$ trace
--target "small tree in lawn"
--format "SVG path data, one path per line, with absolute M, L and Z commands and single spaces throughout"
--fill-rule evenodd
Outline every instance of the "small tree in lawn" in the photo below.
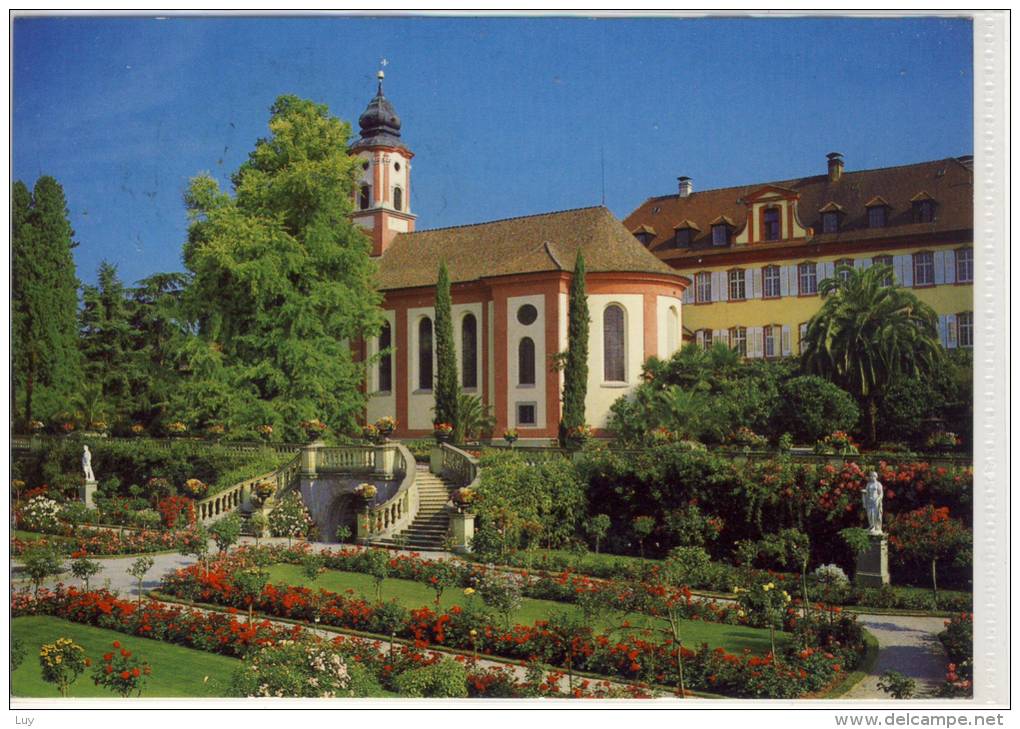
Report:
M 969 564 L 971 557 L 971 534 L 961 521 L 951 518 L 948 507 L 936 507 L 931 504 L 913 511 L 893 516 L 889 523 L 890 542 L 896 549 L 907 557 L 930 562 L 934 605 L 938 608 L 937 573 L 937 562 L 950 557 L 962 564 Z
M 710 557 L 704 549 L 697 547 L 678 547 L 671 551 L 666 560 L 660 573 L 664 590 L 663 611 L 668 623 L 670 636 L 676 649 L 676 661 L 678 676 L 678 696 L 685 697 L 685 688 L 682 637 L 682 628 L 690 593 L 689 586 L 703 581 L 711 566 Z
M 632 522 L 632 529 L 639 542 L 640 553 L 643 558 L 645 554 L 644 544 L 646 539 L 650 536 L 654 529 L 655 525 L 655 519 L 650 516 L 636 516 Z
M 255 542 L 255 546 L 258 547 L 261 539 L 268 528 L 268 520 L 265 514 L 260 510 L 252 514 L 249 520 L 250 527 L 254 535 Z
M 85 591 L 90 591 L 90 579 L 101 572 L 103 568 L 98 561 L 90 559 L 84 553 L 80 554 L 72 561 L 71 570 L 75 577 L 82 581 Z
M 585 523 L 585 528 L 589 536 L 594 540 L 595 548 L 595 553 L 599 554 L 600 543 L 607 535 L 611 526 L 611 521 L 609 516 L 605 514 L 597 514 Z
M 257 566 L 236 571 L 230 578 L 231 584 L 238 592 L 248 610 L 248 625 L 251 626 L 253 622 L 253 608 L 254 604 L 262 594 L 268 581 L 268 574 Z
M 386 551 L 379 549 L 367 549 L 361 556 L 366 573 L 374 579 L 376 596 L 377 601 L 382 601 L 382 588 L 384 580 L 388 576 L 389 566 L 389 556 Z
M 591 623 L 578 616 L 576 612 L 558 611 L 550 614 L 546 628 L 551 634 L 562 653 L 566 663 L 568 682 L 568 694 L 573 695 L 574 667 L 578 654 L 589 641 L 593 632 Z
M 800 572 L 802 596 L 804 607 L 804 611 L 806 615 L 809 607 L 809 600 L 806 576 L 810 558 L 810 541 L 808 535 L 798 529 L 784 529 L 773 535 L 768 535 L 763 541 L 765 550 L 785 567 L 790 568 L 795 568 Z
M 325 570 L 325 559 L 321 553 L 312 551 L 303 556 L 301 563 L 303 573 L 313 584 Z
M 184 553 L 188 555 L 193 555 L 203 568 L 203 574 L 208 574 L 209 533 L 204 525 L 200 524 L 195 529 L 195 538 Z
M 235 514 L 231 514 L 216 522 L 208 529 L 216 544 L 220 554 L 224 554 L 232 546 L 239 540 L 241 533 L 241 520 L 239 516 Z
M 118 641 L 113 641 L 112 650 L 104 654 L 101 663 L 97 663 L 93 670 L 93 680 L 96 686 L 103 686 L 124 698 L 128 698 L 133 694 L 139 697 L 143 686 L 151 672 L 151 667 L 145 662 L 136 657 Z
M 56 685 L 61 697 L 67 697 L 69 687 L 84 671 L 88 664 L 84 648 L 68 638 L 58 638 L 54 643 L 41 645 L 39 657 L 43 680 Z
M 435 592 L 435 606 L 439 607 L 442 594 L 448 588 L 456 586 L 459 581 L 459 572 L 455 566 L 446 560 L 435 560 L 425 564 L 423 576 L 428 587 Z
M 49 577 L 59 574 L 63 568 L 63 560 L 58 551 L 53 547 L 43 543 L 43 544 L 26 549 L 22 556 L 23 567 L 24 571 L 31 579 L 34 587 L 34 593 L 37 597 L 42 582 Z
M 128 569 L 128 574 L 136 579 L 138 583 L 138 603 L 141 603 L 143 588 L 143 581 L 145 574 L 154 566 L 154 561 L 152 557 L 148 556 L 142 556 L 135 560 Z
M 505 627 L 508 631 L 511 627 L 513 613 L 520 607 L 523 597 L 522 582 L 513 574 L 503 575 L 491 572 L 484 575 L 477 585 L 484 603 L 502 615 Z
M 578 250 L 569 296 L 567 349 L 564 355 L 564 377 L 562 417 L 559 429 L 560 444 L 565 447 L 567 443 L 567 435 L 571 430 L 585 426 L 585 401 L 587 392 L 588 368 L 589 313 L 585 287 L 585 265 L 582 253 Z
M 268 518 L 270 531 L 275 536 L 288 538 L 288 547 L 291 547 L 293 538 L 305 538 L 312 523 L 310 515 L 305 507 L 299 494 L 295 493 L 289 493 L 282 499 L 270 513 Z

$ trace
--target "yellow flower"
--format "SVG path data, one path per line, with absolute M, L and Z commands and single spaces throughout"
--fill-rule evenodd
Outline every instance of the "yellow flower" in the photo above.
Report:
M 746 614 L 744 610 L 739 610 L 737 614 L 741 618 L 746 616 Z
M 469 596 L 473 595 L 475 592 L 474 588 L 469 587 L 465 588 L 463 593 L 465 596 Z

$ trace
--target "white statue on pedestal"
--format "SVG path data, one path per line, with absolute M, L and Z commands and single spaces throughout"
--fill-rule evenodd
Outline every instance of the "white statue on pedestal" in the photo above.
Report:
M 883 486 L 877 479 L 877 473 L 873 471 L 868 474 L 868 481 L 862 490 L 864 507 L 868 522 L 870 533 L 875 534 L 882 534 L 883 506 Z
M 83 469 L 86 482 L 94 482 L 96 481 L 91 463 L 92 456 L 89 447 L 85 444 L 83 451 L 81 464 Z

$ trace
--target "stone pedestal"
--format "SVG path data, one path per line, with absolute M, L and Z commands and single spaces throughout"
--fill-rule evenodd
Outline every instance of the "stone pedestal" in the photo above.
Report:
M 865 550 L 857 555 L 855 582 L 859 588 L 879 588 L 890 583 L 888 564 L 888 546 L 886 533 L 869 533 L 869 545 Z
M 317 460 L 318 450 L 325 445 L 322 440 L 316 440 L 303 448 L 301 452 L 301 475 L 305 477 L 313 477 L 317 476 Z
M 430 449 L 430 472 L 435 475 L 441 475 L 443 462 L 443 453 L 441 444 L 437 443 Z
M 92 509 L 96 508 L 94 497 L 98 487 L 96 480 L 86 480 L 80 488 L 79 486 L 79 495 L 87 508 Z
M 385 444 L 375 447 L 374 454 L 374 473 L 384 479 L 390 479 L 393 477 L 397 448 L 396 444 Z
M 471 552 L 471 541 L 474 535 L 474 525 L 475 515 L 470 513 L 462 513 L 452 512 L 449 517 L 449 522 L 451 535 L 453 542 L 453 551 L 460 553 Z

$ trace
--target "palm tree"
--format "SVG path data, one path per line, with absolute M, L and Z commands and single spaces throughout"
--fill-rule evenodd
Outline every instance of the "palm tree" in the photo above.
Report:
M 864 270 L 840 265 L 834 277 L 822 281 L 818 289 L 824 304 L 808 324 L 802 352 L 804 370 L 826 376 L 856 396 L 862 403 L 867 414 L 867 439 L 872 445 L 876 439 L 877 397 L 897 374 L 915 377 L 929 375 L 944 355 L 937 333 L 937 317 L 933 309 L 910 292 L 885 283 L 892 278 L 892 266 L 875 265 Z

